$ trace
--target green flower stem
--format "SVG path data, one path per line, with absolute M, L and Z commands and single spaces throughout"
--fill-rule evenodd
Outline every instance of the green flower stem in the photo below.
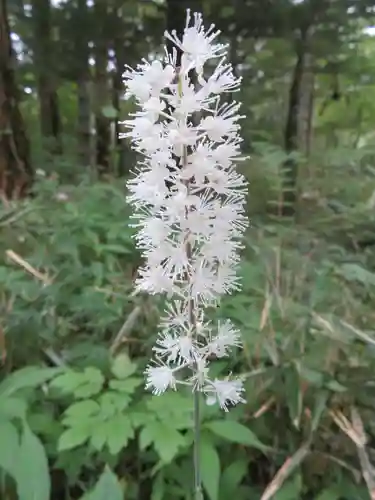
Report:
M 200 417 L 200 396 L 199 391 L 195 391 L 193 396 L 194 400 L 194 500 L 204 500 L 202 489 L 201 475 L 200 460 L 200 424 L 201 426 Z

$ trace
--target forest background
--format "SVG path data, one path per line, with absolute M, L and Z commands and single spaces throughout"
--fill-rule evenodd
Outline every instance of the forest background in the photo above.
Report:
M 211 406 L 205 409 L 202 424 L 202 479 L 208 500 L 271 500 L 367 500 L 375 498 L 375 335 L 375 17 L 374 0 L 59 0 L 0 0 L 0 500 L 183 500 L 191 498 L 191 396 L 180 391 L 157 398 L 145 392 L 142 373 L 154 343 L 161 301 L 147 296 L 133 297 L 131 292 L 140 257 L 134 246 L 125 197 L 125 182 L 137 162 L 128 142 L 119 138 L 122 122 L 133 109 L 133 102 L 123 100 L 123 66 L 161 55 L 164 29 L 183 29 L 186 7 L 203 12 L 207 23 L 214 22 L 222 31 L 222 39 L 228 42 L 234 71 L 243 77 L 242 87 L 244 152 L 251 156 L 241 167 L 249 182 L 248 212 L 251 222 L 241 266 L 243 291 L 225 299 L 218 314 L 232 319 L 242 329 L 244 353 L 215 366 L 218 371 L 232 369 L 246 376 L 247 403 L 224 414 Z

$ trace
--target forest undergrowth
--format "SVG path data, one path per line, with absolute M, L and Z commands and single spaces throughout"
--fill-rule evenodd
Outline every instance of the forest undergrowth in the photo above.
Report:
M 140 259 L 133 243 L 123 180 L 94 181 L 85 176 L 69 184 L 52 175 L 39 172 L 32 198 L 2 204 L 0 219 L 1 228 L 0 303 L 1 311 L 0 466 L 8 473 L 1 487 L 6 499 L 16 489 L 21 499 L 33 488 L 35 498 L 84 499 L 117 498 L 187 499 L 191 480 L 190 452 L 192 440 L 190 397 L 182 392 L 156 398 L 144 391 L 143 373 L 157 329 L 160 300 L 130 295 Z M 215 315 L 229 317 L 243 332 L 244 351 L 239 357 L 214 364 L 218 374 L 233 369 L 245 375 L 247 403 L 223 416 L 214 407 L 205 407 L 202 426 L 202 480 L 209 500 L 226 500 L 230 497 L 288 500 L 366 500 L 373 485 L 374 366 L 375 230 L 371 191 L 375 186 L 369 153 L 350 161 L 339 178 L 334 160 L 324 168 L 325 175 L 301 178 L 298 211 L 294 221 L 278 215 L 281 153 L 274 149 L 253 158 L 243 168 L 250 181 L 249 214 L 251 221 L 241 262 L 242 291 L 225 299 Z M 353 168 L 364 189 L 350 190 Z M 329 175 L 340 179 L 332 190 Z

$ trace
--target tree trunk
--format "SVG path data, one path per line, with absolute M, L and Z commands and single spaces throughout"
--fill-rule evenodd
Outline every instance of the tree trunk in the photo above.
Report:
M 314 103 L 315 75 L 313 65 L 314 62 L 312 53 L 305 53 L 305 59 L 304 70 L 302 78 L 300 93 L 300 100 L 298 122 L 298 131 L 299 137 L 298 142 L 300 151 L 306 156 L 308 157 L 311 149 L 312 135 L 312 126 Z
M 115 67 L 113 75 L 112 94 L 112 104 L 117 113 L 114 122 L 114 145 L 118 155 L 118 159 L 116 169 L 118 175 L 122 176 L 128 174 L 125 161 L 126 153 L 126 142 L 120 139 L 121 131 L 121 126 L 119 122 L 120 116 L 120 96 L 123 91 L 122 72 L 123 74 L 125 63 L 124 50 L 124 46 L 119 37 L 114 40 L 114 45 Z
M 61 154 L 62 150 L 61 129 L 61 122 L 58 98 L 54 54 L 54 43 L 52 39 L 51 12 L 50 0 L 32 0 L 32 15 L 34 26 L 34 39 L 33 43 L 34 55 L 34 64 L 37 76 L 37 88 L 40 107 L 40 119 L 42 136 L 46 139 L 48 149 L 53 153 Z
M 111 103 L 109 92 L 109 76 L 107 71 L 109 43 L 108 42 L 106 30 L 108 22 L 108 5 L 100 0 L 96 0 L 95 7 L 95 20 L 97 35 L 95 41 L 95 117 L 96 139 L 96 162 L 99 173 L 108 173 L 110 166 L 110 144 L 111 140 L 110 121 L 103 113 L 103 109 Z
M 90 23 L 88 7 L 86 0 L 77 0 L 77 9 L 75 13 L 76 28 L 74 32 L 78 35 L 75 41 L 76 48 L 77 64 L 76 71 L 78 110 L 78 124 L 77 128 L 78 148 L 78 156 L 81 164 L 87 166 L 93 166 L 95 162 L 94 157 L 92 111 L 92 82 L 89 64 L 89 43 Z
M 19 109 L 19 95 L 15 78 L 15 73 L 13 63 L 13 56 L 10 38 L 9 26 L 7 17 L 6 0 L 0 0 L 0 195 L 10 199 L 25 195 L 32 182 L 32 170 L 30 160 L 29 144 L 22 116 Z
M 308 49 L 308 28 L 302 31 L 300 39 L 297 42 L 296 50 L 297 58 L 293 73 L 292 81 L 289 94 L 289 105 L 284 137 L 285 150 L 290 156 L 284 163 L 282 167 L 282 199 L 281 214 L 285 216 L 294 216 L 295 212 L 295 205 L 297 198 L 298 160 L 293 154 L 300 150 L 301 128 L 301 109 L 303 85 L 303 79 L 305 74 L 306 66 L 310 56 Z
M 123 27 L 127 25 L 127 21 L 123 17 L 123 9 L 119 6 L 114 12 L 113 18 L 111 22 L 112 30 L 114 34 L 112 38 L 112 46 L 114 57 L 113 61 L 115 66 L 112 77 L 112 105 L 118 114 L 113 118 L 114 132 L 113 145 L 116 152 L 116 164 L 115 166 L 116 174 L 120 176 L 125 176 L 129 174 L 130 166 L 134 164 L 135 158 L 135 153 L 129 145 L 128 141 L 120 139 L 121 134 L 124 130 L 120 122 L 121 98 L 124 92 L 124 85 L 122 76 L 126 64 L 132 67 L 136 65 L 138 61 L 134 60 L 134 55 L 127 44 L 130 35 Z
M 114 129 L 113 146 L 117 154 L 117 163 L 115 167 L 116 173 L 121 176 L 126 174 L 125 155 L 125 144 L 120 140 L 121 126 L 119 122 L 120 118 L 120 97 L 123 92 L 123 86 L 122 75 L 127 61 L 128 65 L 131 62 L 126 60 L 127 51 L 126 51 L 124 31 L 123 27 L 125 22 L 122 18 L 122 7 L 114 9 L 112 22 L 114 35 L 113 34 L 112 42 L 114 68 L 112 78 L 112 105 L 117 114 L 113 119 Z

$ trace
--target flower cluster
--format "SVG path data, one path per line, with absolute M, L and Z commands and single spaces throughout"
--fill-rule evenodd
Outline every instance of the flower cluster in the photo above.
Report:
M 247 225 L 244 209 L 246 193 L 246 182 L 242 175 L 235 170 L 235 163 L 241 159 L 240 148 L 238 102 L 221 103 L 221 95 L 239 89 L 240 79 L 234 76 L 231 65 L 226 62 L 226 46 L 214 42 L 219 33 L 212 26 L 205 32 L 200 14 L 191 15 L 188 10 L 185 30 L 180 40 L 175 32 L 164 34 L 176 47 L 171 54 L 166 52 L 164 61 L 143 62 L 134 70 L 128 68 L 124 75 L 126 86 L 125 98 L 134 97 L 141 109 L 124 122 L 128 130 L 123 136 L 131 138 L 135 150 L 143 156 L 135 176 L 128 183 L 129 194 L 128 200 L 136 209 L 137 245 L 143 252 L 145 263 L 136 280 L 136 290 L 156 294 L 165 294 L 170 299 L 161 324 L 161 332 L 154 348 L 156 361 L 146 369 L 146 387 L 159 394 L 180 384 L 191 384 L 192 388 L 206 394 L 208 404 L 218 402 L 225 411 L 229 405 L 244 401 L 242 379 L 229 376 L 223 380 L 210 377 L 208 364 L 213 357 L 220 358 L 228 355 L 230 347 L 241 345 L 239 333 L 228 320 L 214 326 L 203 317 L 206 308 L 217 306 L 221 295 L 238 290 L 239 284 L 235 274 L 241 237 Z M 206 75 L 208 63 L 216 62 L 210 76 Z M 177 68 L 177 48 L 181 54 L 181 60 Z

